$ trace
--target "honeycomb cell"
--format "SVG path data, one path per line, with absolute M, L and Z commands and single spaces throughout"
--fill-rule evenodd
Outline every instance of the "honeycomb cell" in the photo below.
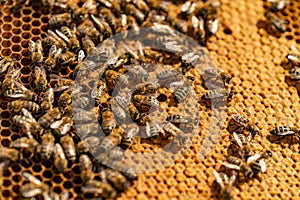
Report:
M 25 84 L 25 85 L 30 83 L 32 78 L 30 77 L 32 76 L 22 76 L 21 79 L 20 79 L 23 84 Z
M 13 51 L 16 52 L 20 52 L 21 50 L 21 46 L 19 45 L 13 45 L 12 48 Z
M 12 44 L 10 40 L 4 40 L 3 42 L 2 40 L 1 46 L 4 47 L 10 47 Z
M 29 39 L 31 36 L 32 35 L 28 32 L 23 32 L 22 34 L 22 38 L 25 39 Z
M 5 147 L 9 147 L 11 143 L 12 142 L 8 139 L 2 139 L 1 141 L 1 145 Z
M 5 39 L 10 39 L 12 37 L 12 33 L 10 32 L 3 32 L 2 34 L 2 38 Z
M 40 29 L 32 29 L 31 33 L 34 35 L 40 35 L 41 33 Z
M 12 29 L 12 25 L 10 24 L 4 24 L 2 27 L 3 30 L 6 31 L 10 31 Z
M 6 186 L 7 187 L 11 185 L 13 183 L 9 180 L 3 180 L 3 186 Z
M 4 22 L 11 22 L 12 21 L 12 17 L 10 16 L 6 16 L 3 18 Z
M 30 22 L 31 21 L 31 17 L 27 16 L 28 17 L 23 16 L 25 17 L 22 17 L 22 21 L 25 22 Z
M 65 187 L 63 188 L 70 189 L 74 186 L 73 185 L 72 182 L 68 181 L 67 181 L 65 182 L 64 182 L 63 186 Z
M 9 120 L 2 120 L 1 122 L 1 126 L 4 127 L 9 127 L 11 124 Z
M 20 182 L 22 179 L 23 178 L 19 175 L 14 175 L 12 178 L 13 181 L 16 182 Z
M 40 26 L 41 24 L 39 20 L 33 20 L 31 24 L 36 27 Z
M 25 75 L 30 74 L 31 73 L 31 69 L 28 67 L 22 67 L 21 69 L 21 73 Z M 23 54 L 22 53 L 22 55 L 23 55 Z
M 31 61 L 29 58 L 22 58 L 21 63 L 23 66 L 27 66 L 30 65 Z
M 25 24 L 23 25 L 22 26 L 22 30 L 26 31 L 31 30 L 31 25 L 29 24 Z
M 22 11 L 24 15 L 30 15 L 32 11 L 29 9 L 25 9 Z

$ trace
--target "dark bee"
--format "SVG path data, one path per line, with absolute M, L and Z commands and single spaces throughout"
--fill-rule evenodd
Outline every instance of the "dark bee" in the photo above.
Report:
M 125 149 L 129 148 L 132 145 L 135 138 L 138 134 L 139 130 L 139 126 L 135 123 L 131 123 L 127 126 L 126 131 L 122 139 L 121 146 Z
M 204 93 L 201 97 L 202 100 L 208 104 L 206 105 L 212 105 L 212 102 L 214 106 L 223 105 L 223 104 L 227 99 L 227 102 L 231 100 L 233 96 L 233 94 L 231 90 L 229 91 L 224 88 L 220 88 L 216 89 L 210 90 L 208 92 Z
M 296 136 L 300 137 L 300 129 L 295 127 L 283 126 L 278 126 L 276 127 L 272 130 L 269 132 L 273 135 L 278 136 L 284 136 L 282 137 L 291 136 Z
M 58 107 L 54 107 L 56 108 L 51 108 L 48 112 L 40 117 L 38 121 L 42 126 L 46 128 L 50 126 L 54 121 L 60 119 L 61 117 L 61 113 Z
M 213 89 L 220 88 L 225 86 L 229 84 L 232 78 L 232 76 L 222 71 L 217 70 L 213 68 L 209 68 L 204 71 L 204 75 L 203 73 L 201 76 L 205 83 L 206 88 Z
M 64 13 L 60 14 L 55 14 L 51 16 L 48 22 L 49 25 L 53 27 L 57 27 L 65 25 L 69 25 L 72 21 L 72 17 L 70 13 Z
M 86 36 L 82 38 L 82 42 L 83 48 L 86 53 L 87 54 L 92 52 L 95 48 L 95 44 L 91 39 L 90 37 Z
M 94 27 L 93 22 L 89 20 L 85 20 L 77 27 L 77 31 L 83 36 L 87 36 L 91 38 L 94 42 L 98 43 L 98 42 L 103 40 L 103 37 L 101 33 Z
M 0 74 L 1 74 L 7 70 L 8 68 L 13 67 L 14 67 L 16 63 L 16 59 L 13 57 L 7 57 L 1 58 L 0 56 Z
M 83 154 L 82 155 L 81 154 L 79 158 L 80 168 L 80 172 L 81 170 L 80 176 L 83 182 L 86 182 L 92 178 L 93 170 L 92 172 L 93 166 L 91 159 L 87 156 L 88 155 Z
M 49 132 L 42 135 L 42 141 L 41 145 L 39 145 L 37 150 L 39 153 L 42 160 L 49 160 L 52 155 L 54 152 L 54 145 L 55 139 L 50 130 Z
M 216 181 L 220 187 L 221 189 L 221 196 L 226 200 L 231 200 L 233 198 L 231 194 L 231 191 L 234 183 L 236 179 L 236 175 L 233 175 L 229 178 L 227 174 L 223 173 L 221 173 L 214 171 L 214 174 Z
M 76 152 L 75 145 L 73 139 L 68 135 L 66 135 L 60 138 L 60 142 L 64 150 L 66 157 L 69 161 L 70 163 L 74 163 L 74 162 L 76 159 Z
M 71 28 L 67 27 L 68 26 L 63 26 L 61 27 L 61 31 L 57 30 L 56 31 L 57 35 L 64 39 L 68 44 L 68 45 L 72 51 L 77 52 L 80 50 L 80 44 L 78 39 L 77 38 L 76 33 L 76 29 L 75 25 L 72 25 Z
M 55 45 L 58 48 L 60 48 L 64 50 L 67 49 L 67 43 L 52 31 L 50 30 L 48 30 L 46 36 L 43 40 L 43 42 L 42 40 L 44 46 L 47 47 Z M 56 55 L 61 55 L 57 53 L 56 53 Z
M 270 11 L 268 11 L 264 14 L 265 16 L 269 21 L 274 31 L 274 28 L 278 31 L 282 33 L 284 33 L 286 30 L 287 29 L 286 24 L 288 24 L 288 21 L 285 20 L 280 18 L 274 13 Z
M 270 1 L 272 5 L 271 6 L 270 11 L 275 12 L 282 10 L 290 3 L 290 0 L 268 0 L 269 3 Z
M 117 194 L 116 190 L 108 183 L 100 181 L 94 180 L 90 180 L 80 189 L 85 193 L 90 193 L 94 194 L 95 193 L 102 197 L 106 199 L 107 198 L 113 199 L 116 198 Z
M 42 44 L 40 40 L 38 40 L 35 42 L 31 40 L 29 42 L 29 51 L 31 52 L 31 56 L 32 62 L 36 64 L 40 64 L 43 60 L 43 51 Z
M 106 109 L 102 111 L 102 123 L 101 125 L 103 130 L 105 134 L 109 134 L 116 126 L 116 123 L 114 115 L 112 111 L 108 109 Z
M 34 78 L 35 76 L 34 84 L 36 88 L 37 91 L 45 91 L 48 83 L 46 76 L 46 72 L 44 68 L 41 68 L 36 66 L 34 72 Z
M 157 83 L 147 83 L 145 84 L 140 84 L 136 85 L 134 89 L 133 90 L 133 95 L 138 94 L 142 95 L 151 93 L 155 93 L 160 87 L 161 86 Z
M 31 101 L 21 100 L 14 100 L 16 101 L 9 102 L 8 107 L 8 109 L 12 111 L 12 112 L 16 112 L 17 113 L 21 111 L 23 107 L 24 108 L 27 110 L 31 111 L 33 113 L 38 113 L 40 110 L 40 106 L 36 103 Z
M 142 23 L 143 22 L 145 18 L 145 14 L 134 5 L 132 4 L 127 4 L 125 7 L 125 12 L 129 15 L 130 15 L 134 16 L 136 20 L 140 23 Z
M 245 160 L 250 157 L 251 147 L 250 149 L 249 143 L 251 139 L 250 137 L 247 138 L 246 136 L 242 134 L 238 134 L 234 132 L 233 135 L 234 138 L 236 143 L 239 147 L 239 152 L 242 157 Z
M 108 38 L 108 37 L 112 36 L 113 32 L 111 28 L 107 22 L 105 20 L 101 14 L 99 17 L 97 17 L 93 15 L 91 15 L 91 17 L 94 22 L 96 26 L 102 34 L 103 34 L 104 38 Z
M 107 23 L 109 24 L 113 31 L 114 30 L 115 30 L 117 24 L 117 20 L 116 18 L 110 9 L 106 8 L 103 7 L 99 12 L 104 18 Z

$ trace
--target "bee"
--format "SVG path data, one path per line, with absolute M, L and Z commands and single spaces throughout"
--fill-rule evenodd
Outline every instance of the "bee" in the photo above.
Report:
M 113 30 L 115 30 L 117 26 L 116 27 L 117 23 L 117 20 L 113 13 L 112 13 L 111 9 L 109 9 L 104 7 L 103 6 L 99 12 L 101 16 L 102 15 L 103 16 L 105 20 L 109 25 L 112 29 Z
M 48 71 L 50 71 L 56 67 L 56 60 L 58 55 L 62 53 L 62 49 L 58 48 L 57 47 L 56 45 L 52 45 L 49 50 L 49 52 L 48 56 L 44 62 L 44 63 L 43 67 Z
M 157 78 L 159 82 L 162 82 L 165 83 L 160 85 L 164 85 L 167 82 L 171 80 L 177 80 L 178 78 L 179 76 L 180 78 L 180 73 L 177 71 L 172 69 L 168 69 L 166 70 L 165 70 L 161 72 L 160 71 L 157 75 Z
M 77 125 L 75 122 L 76 133 L 81 137 L 84 137 L 87 133 L 93 135 L 97 135 L 95 134 L 100 133 L 100 129 L 98 121 L 97 123 L 90 123 Z
M 300 80 L 300 68 L 299 67 L 295 67 L 293 68 L 289 71 L 290 77 L 291 80 L 295 80 L 296 81 Z
M 76 149 L 78 153 L 78 154 L 82 154 L 87 153 L 94 148 L 99 146 L 100 144 L 100 138 L 95 136 L 92 136 L 88 137 L 82 140 L 77 144 Z
M 166 119 L 168 121 L 174 124 L 185 124 L 189 122 L 190 120 L 185 116 L 177 114 L 173 115 L 168 115 Z
M 70 130 L 73 124 L 73 119 L 69 117 L 65 116 L 60 120 L 56 121 L 50 125 L 50 128 L 54 130 L 54 132 L 58 135 L 66 135 Z
M 20 153 L 21 151 L 23 154 L 23 151 L 33 153 L 35 152 L 37 147 L 39 144 L 36 140 L 32 138 L 22 137 L 20 138 L 19 138 L 13 141 L 12 147 L 14 148 L 21 149 Z
M 233 95 L 232 90 L 228 91 L 224 88 L 218 88 L 216 89 L 210 90 L 202 95 L 201 98 L 203 101 L 207 102 L 208 106 L 213 101 L 218 101 L 215 103 L 219 103 L 220 100 L 221 102 L 227 99 L 228 99 L 229 102 Z
M 101 126 L 103 130 L 106 135 L 110 133 L 116 126 L 116 123 L 114 113 L 109 109 L 105 109 L 104 111 L 103 109 L 102 116 L 102 121 Z
M 137 178 L 137 174 L 134 169 L 133 167 L 123 163 L 124 162 L 117 161 L 113 161 L 109 163 L 109 166 L 113 169 L 117 169 L 119 171 L 129 179 L 132 180 L 136 180 Z
M 104 81 L 100 80 L 99 80 L 95 82 L 94 87 L 91 93 L 91 97 L 95 99 L 96 104 L 101 104 L 101 100 L 106 90 L 106 83 Z
M 1 147 L 0 156 L 0 160 L 9 160 L 14 162 L 18 162 L 16 161 L 20 160 L 20 156 L 21 156 L 19 151 L 15 149 L 11 148 L 3 147 Z
M 154 10 L 153 10 L 148 14 L 147 19 L 146 21 L 155 22 L 160 22 L 160 23 L 164 21 L 165 21 L 166 17 L 164 15 L 160 15 Z
M 133 95 L 139 94 L 142 95 L 151 93 L 155 93 L 160 87 L 161 86 L 157 83 L 144 83 L 136 85 L 134 89 L 133 90 Z
M 40 110 L 40 106 L 36 103 L 31 101 L 21 100 L 14 100 L 16 101 L 9 102 L 8 105 L 8 109 L 11 111 L 16 113 L 21 111 L 22 109 L 23 108 L 24 108 L 34 113 L 38 113 Z
M 17 115 L 13 116 L 13 123 L 26 129 L 25 130 L 25 131 L 28 137 L 32 139 L 33 138 L 32 134 L 37 135 L 41 135 L 43 132 L 44 131 L 40 124 L 36 122 L 36 121 L 32 115 L 31 115 L 29 111 L 24 108 L 20 109 L 22 110 L 23 115 Z
M 76 123 L 86 123 L 84 124 L 88 123 L 97 122 L 97 117 L 96 113 L 92 111 L 88 111 L 80 108 L 75 108 L 76 112 L 74 114 L 73 118 Z
M 220 2 L 218 1 L 208 1 L 201 9 L 197 11 L 196 15 L 199 16 L 203 17 L 203 18 L 205 22 L 205 28 L 206 34 L 211 35 L 215 34 L 217 31 L 219 22 L 217 18 L 217 10 L 220 5 Z
M 72 21 L 72 17 L 70 13 L 63 13 L 61 14 L 55 14 L 51 16 L 48 22 L 49 25 L 53 27 L 61 27 L 59 26 L 67 25 L 71 24 Z
M 74 86 L 74 80 L 63 78 L 55 74 L 50 74 L 50 78 L 51 78 L 56 81 L 58 82 L 56 83 L 54 88 L 52 88 L 56 91 L 60 91 L 63 90 L 72 86 Z
M 83 36 L 87 36 L 91 38 L 93 41 L 94 42 L 98 43 L 98 42 L 103 40 L 103 37 L 101 33 L 94 27 L 93 22 L 89 20 L 85 20 L 77 27 L 77 31 Z
M 158 100 L 155 97 L 151 96 L 135 95 L 133 97 L 133 102 L 135 106 L 136 106 L 138 110 L 144 112 L 148 112 L 151 107 L 158 108 L 160 104 Z
M 114 188 L 115 188 L 119 191 L 123 191 L 129 188 L 130 184 L 130 183 L 126 178 L 126 177 L 119 172 L 119 171 L 111 169 L 105 169 L 103 172 L 106 180 L 111 184 L 112 184 Z
M 95 44 L 92 39 L 88 36 L 86 36 L 82 38 L 82 44 L 83 48 L 86 53 L 87 54 L 92 52 L 95 48 Z
M 63 148 L 67 159 L 72 163 L 76 160 L 76 152 L 75 145 L 73 139 L 68 135 L 66 135 L 60 138 L 60 142 Z
M 158 126 L 160 125 L 153 123 L 155 122 L 146 122 L 146 134 L 148 138 L 154 138 L 154 139 L 158 137 L 160 132 L 162 131 L 161 126 Z
M 42 111 L 46 112 L 47 111 L 53 107 L 54 97 L 54 92 L 53 88 L 49 88 L 42 96 L 40 105 L 42 110 Z
M 178 128 L 173 124 L 171 122 L 165 121 L 162 127 L 163 129 L 166 133 L 166 137 L 167 139 L 176 137 L 178 135 L 183 135 L 184 133 L 183 131 Z
M 74 52 L 78 52 L 80 49 L 81 48 L 79 40 L 77 39 L 76 32 L 76 27 L 73 23 L 70 28 L 66 26 L 62 26 L 61 29 L 61 31 L 57 30 L 56 31 L 57 35 L 61 37 L 64 41 L 66 41 L 70 49 L 74 51 Z
M 91 15 L 91 17 L 93 21 L 96 25 L 97 27 L 103 35 L 105 39 L 106 38 L 107 38 L 113 35 L 113 32 L 111 28 L 108 23 L 107 23 L 102 15 L 101 15 L 98 17 L 97 17 L 93 15 Z
M 10 161 L 8 160 L 6 161 L 4 161 L 0 162 L 0 184 L 2 187 L 3 183 L 3 172 L 9 167 L 10 163 Z
M 143 22 L 145 18 L 145 14 L 134 5 L 132 4 L 126 4 L 125 9 L 126 14 L 134 16 L 134 18 L 139 22 L 137 23 L 141 23 Z
M 72 14 L 72 18 L 77 22 L 79 22 L 87 18 L 89 14 L 95 14 L 97 11 L 97 4 L 95 0 L 87 0 L 81 7 L 77 9 L 73 9 Z
M 131 148 L 129 147 L 133 144 L 134 140 L 138 134 L 139 130 L 139 126 L 135 123 L 130 123 L 127 127 L 126 131 L 123 136 L 122 138 L 121 145 L 124 149 Z
M 278 31 L 282 33 L 284 33 L 286 30 L 287 29 L 286 24 L 288 24 L 288 21 L 285 20 L 280 18 L 274 13 L 270 11 L 267 11 L 264 15 L 270 23 L 271 25 L 272 30 L 274 30 L 274 28 Z
M 81 188 L 84 193 L 96 193 L 100 195 L 102 197 L 106 199 L 107 198 L 113 199 L 116 198 L 117 194 L 116 190 L 108 183 L 102 182 L 103 181 L 94 180 L 90 180 L 86 182 L 85 186 L 84 186 Z
M 110 151 L 110 153 L 108 155 L 108 159 L 111 160 L 118 161 L 116 160 L 121 160 L 123 158 L 124 154 L 122 149 L 120 149 L 122 148 L 118 146 L 114 146 Z
M 90 99 L 89 98 L 82 95 L 75 95 L 77 96 L 73 96 L 72 102 L 72 106 L 75 108 L 83 108 L 89 105 L 90 101 Z
M 42 44 L 40 40 L 38 40 L 35 42 L 31 40 L 29 42 L 29 50 L 31 53 L 31 58 L 33 62 L 33 63 L 38 64 L 40 64 L 43 60 L 43 51 Z
M 270 11 L 275 12 L 277 12 L 284 9 L 290 2 L 290 0 L 268 0 L 268 2 L 271 2 L 271 6 Z
M 135 121 L 137 121 L 140 117 L 141 114 L 137 108 L 131 103 L 130 102 L 127 108 L 127 110 L 132 120 L 133 119 Z
M 40 153 L 40 156 L 42 160 L 49 160 L 54 152 L 54 145 L 55 139 L 51 131 L 47 131 L 47 133 L 43 134 L 41 138 L 41 141 L 42 139 L 41 145 L 38 146 L 37 151 L 38 152 Z
M 292 70 L 299 72 L 298 71 L 299 67 L 300 69 L 300 54 L 298 53 L 291 53 L 293 54 L 288 54 L 287 53 L 286 58 L 288 61 L 287 65 L 291 65 L 292 66 Z
M 178 18 L 177 14 L 167 15 L 167 20 L 174 28 L 182 33 L 187 33 L 188 31 L 188 23 L 184 20 Z
M 15 85 L 17 81 L 20 76 L 21 72 L 20 73 L 20 68 L 14 66 L 10 66 L 8 69 L 4 79 L 1 85 L 2 90 L 5 91 L 9 90 L 10 89 L 14 88 Z
M 42 40 L 43 43 L 46 47 L 51 46 L 51 48 L 54 44 L 57 48 L 62 48 L 60 49 L 65 50 L 67 49 L 67 43 L 57 35 L 57 34 L 50 30 L 48 30 L 46 36 L 43 40 L 43 42 Z M 56 51 L 56 55 L 59 55 L 61 54 L 58 54 Z
M 249 143 L 251 139 L 249 136 L 248 138 L 243 134 L 238 134 L 235 132 L 233 132 L 233 136 L 237 145 L 238 145 L 240 149 L 239 150 L 240 155 L 246 160 L 246 159 L 250 157 L 251 147 L 250 149 Z
M 16 59 L 13 57 L 3 57 L 5 58 L 0 57 L 0 74 L 1 74 L 7 70 L 8 68 L 13 67 L 16 65 Z
M 123 136 L 125 132 L 121 127 L 117 127 L 113 129 L 110 134 L 103 139 L 100 144 L 99 152 L 102 153 L 106 152 L 107 153 L 115 146 L 119 145 L 121 142 Z
M 205 23 L 204 19 L 200 16 L 201 17 L 192 16 L 191 20 L 192 28 L 193 26 L 192 35 L 193 37 L 202 44 L 205 45 L 206 43 L 206 39 L 205 41 L 206 37 L 205 28 Z
M 128 85 L 129 81 L 127 76 L 113 70 L 107 70 L 104 75 L 106 80 L 107 86 L 110 90 L 115 88 L 116 84 L 117 85 L 120 87 L 124 87 Z
M 186 2 L 182 4 L 180 9 L 181 13 L 181 15 L 185 18 L 189 15 L 193 13 L 196 10 L 197 4 L 196 2 L 186 1 Z
M 128 69 L 128 73 L 132 76 L 133 80 L 138 82 L 143 81 L 147 81 L 149 77 L 148 73 L 141 65 L 137 64 L 138 65 L 134 64 L 133 65 L 125 66 L 123 67 L 126 69 Z
M 56 143 L 54 147 L 54 152 L 53 156 L 54 160 L 54 165 L 57 171 L 59 172 L 63 172 L 67 169 L 68 165 L 68 161 L 67 160 L 64 152 L 62 146 L 58 143 Z
M 29 180 L 31 182 L 21 186 L 20 191 L 21 195 L 25 198 L 30 198 L 40 194 L 43 195 L 44 199 L 50 199 L 49 193 L 50 191 L 50 186 L 45 183 L 42 182 L 31 174 L 27 172 L 23 172 L 22 175 L 24 178 Z
M 126 113 L 124 109 L 114 100 L 116 99 L 113 99 L 109 102 L 111 103 L 110 107 L 111 105 L 111 109 L 115 117 L 118 122 L 123 123 L 126 119 Z
M 80 176 L 83 182 L 88 182 L 86 181 L 91 180 L 93 172 L 93 165 L 91 160 L 87 155 L 83 154 L 79 156 L 80 172 L 81 170 Z
M 59 64 L 63 65 L 67 65 L 75 61 L 76 59 L 76 54 L 70 51 L 66 51 L 66 52 L 59 54 L 56 56 L 56 60 Z
M 189 85 L 187 84 L 189 83 L 184 83 L 176 89 L 174 93 L 174 98 L 176 102 L 181 103 L 186 100 L 189 96 L 191 92 L 191 89 Z
M 37 101 L 37 94 L 32 91 L 28 89 L 24 86 L 17 82 L 16 82 L 13 84 L 17 86 L 17 87 L 9 89 L 4 92 L 4 96 L 6 97 L 13 98 L 21 98 L 22 100 L 26 100 Z
M 226 85 L 224 84 L 229 84 L 232 78 L 232 76 L 222 71 L 217 70 L 213 68 L 209 68 L 204 71 L 204 75 L 203 73 L 201 76 L 205 83 L 205 85 L 207 88 L 214 89 L 218 88 L 223 87 Z
M 231 191 L 234 183 L 236 179 L 236 175 L 234 174 L 229 178 L 227 174 L 223 173 L 221 173 L 214 171 L 214 174 L 216 181 L 220 187 L 221 189 L 221 193 L 220 193 L 222 197 L 226 200 L 231 200 L 233 198 L 231 194 Z
M 300 137 L 300 131 L 299 129 L 295 127 L 283 126 L 278 126 L 276 127 L 272 130 L 269 132 L 273 135 L 278 136 L 282 136 L 284 137 L 289 136 L 293 137 L 291 136 L 296 136 Z
M 44 68 L 39 68 L 41 67 L 36 66 L 34 70 L 34 78 L 35 76 L 34 84 L 36 88 L 37 91 L 45 91 L 48 83 L 46 76 L 46 72 Z
M 249 121 L 248 119 L 243 116 L 235 114 L 233 114 L 231 119 L 228 124 L 228 131 L 231 133 L 235 132 L 239 134 L 243 133 L 244 130 L 246 126 Z
M 58 107 L 54 107 L 56 108 L 51 108 L 51 109 L 46 112 L 48 113 L 46 113 L 40 117 L 38 121 L 40 125 L 46 128 L 50 126 L 54 121 L 60 119 L 61 117 L 61 113 Z

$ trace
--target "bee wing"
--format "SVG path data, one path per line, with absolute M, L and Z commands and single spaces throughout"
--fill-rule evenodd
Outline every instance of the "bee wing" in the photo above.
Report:
M 240 166 L 236 165 L 226 162 L 225 162 L 221 165 L 223 165 L 228 168 L 231 169 L 240 170 Z
M 61 200 L 68 200 L 69 198 L 69 192 L 67 191 L 63 191 L 61 195 Z
M 33 40 L 29 40 L 29 50 L 32 51 L 33 51 L 33 50 L 35 46 L 35 42 Z
M 53 57 L 56 53 L 57 49 L 56 45 L 52 45 L 50 49 L 49 50 L 49 57 Z
M 36 78 L 41 76 L 42 72 L 42 69 L 40 67 L 36 66 L 35 65 L 34 74 Z
M 31 121 L 36 122 L 35 118 L 34 118 L 28 110 L 24 108 L 22 108 L 22 112 L 24 116 L 28 117 Z
M 69 131 L 72 125 L 72 123 L 67 123 L 65 124 L 64 124 L 63 128 L 60 134 L 63 135 L 67 134 Z
M 69 42 L 70 41 L 68 37 L 61 32 L 61 31 L 56 29 L 55 31 L 57 35 L 61 37 L 61 38 L 67 42 Z
M 42 101 L 49 101 L 47 102 L 53 103 L 54 101 L 54 89 L 53 88 L 49 88 L 43 95 Z
M 89 11 L 93 11 L 91 10 L 96 9 L 97 5 L 94 1 L 95 0 L 89 0 L 85 2 L 82 7 L 87 9 Z M 110 4 L 109 1 L 108 3 Z
M 27 179 L 31 182 L 37 185 L 41 185 L 42 184 L 41 181 L 31 174 L 27 172 L 23 172 L 22 175 L 23 177 Z
M 254 156 L 250 156 L 247 160 L 248 165 L 249 164 L 253 163 L 261 157 L 261 154 L 255 154 Z
M 32 189 L 28 191 L 23 191 L 21 192 L 23 197 L 28 198 L 33 197 L 42 193 L 42 190 L 38 188 L 33 188 L 35 189 Z
M 86 193 L 101 193 L 104 191 L 102 189 L 94 187 L 82 187 L 82 191 Z
M 84 60 L 85 56 L 85 54 L 83 50 L 80 50 L 78 54 L 78 61 L 81 62 Z
M 48 30 L 47 32 L 48 36 L 50 36 L 56 38 L 57 38 L 57 36 L 52 30 Z
M 20 89 L 24 91 L 28 91 L 28 90 L 25 86 L 20 83 L 16 81 L 14 81 L 15 86 Z
M 233 136 L 239 147 L 242 147 L 243 145 L 240 139 L 239 138 L 237 133 L 235 132 L 233 132 Z
M 223 182 L 223 180 L 217 171 L 213 170 L 215 171 L 213 172 L 217 183 L 219 184 L 221 188 L 224 188 L 225 186 Z
M 261 170 L 264 174 L 266 172 L 267 168 L 267 164 L 265 160 L 266 159 L 261 159 L 259 162 L 260 167 L 261 165 Z
M 27 148 L 30 146 L 28 144 L 24 143 L 17 142 L 16 144 L 15 141 L 12 145 L 13 148 Z
M 59 127 L 63 122 L 63 120 L 59 120 L 54 122 L 50 125 L 50 128 L 54 129 Z
M 229 185 L 233 185 L 236 179 L 236 175 L 234 174 L 230 177 L 229 184 Z
M 297 49 L 295 45 L 292 45 L 291 47 L 292 51 L 293 51 L 298 54 L 300 54 L 299 50 Z M 275 1 L 276 0 L 274 0 L 274 1 Z

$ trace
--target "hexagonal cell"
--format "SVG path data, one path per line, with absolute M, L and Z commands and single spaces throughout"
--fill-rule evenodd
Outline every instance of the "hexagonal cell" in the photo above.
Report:
M 22 179 L 23 178 L 19 175 L 14 175 L 12 178 L 13 181 L 16 182 L 20 182 Z
M 6 31 L 10 31 L 12 29 L 12 25 L 10 24 L 4 24 L 2 27 L 3 30 Z
M 12 44 L 10 40 L 4 40 L 3 42 L 2 40 L 1 46 L 6 48 L 11 46 Z
M 3 49 L 1 52 L 2 55 L 5 56 L 10 56 L 12 52 L 10 49 Z
M 31 21 L 31 17 L 29 16 L 25 16 L 27 17 L 23 16 L 22 19 L 23 22 L 30 22 Z
M 27 66 L 31 64 L 31 60 L 28 58 L 22 58 L 21 63 L 23 66 Z
M 19 36 L 13 36 L 12 39 L 13 42 L 16 43 L 20 43 L 21 41 L 21 37 Z
M 22 14 L 26 15 L 30 15 L 32 11 L 29 9 L 25 9 L 21 11 L 24 13 Z
M 14 35 L 20 34 L 22 32 L 21 29 L 17 28 L 13 28 L 12 31 Z
M 22 34 L 22 38 L 25 39 L 29 39 L 31 37 L 31 33 L 29 32 L 23 32 Z
M 20 52 L 21 50 L 21 46 L 19 45 L 13 45 L 12 48 L 13 51 L 16 52 Z
M 11 133 L 10 130 L 6 129 L 2 129 L 4 130 L 1 130 L 1 136 L 5 137 L 10 136 Z
M 2 34 L 2 38 L 6 39 L 10 39 L 12 37 L 12 33 L 10 32 L 3 32 Z
M 13 16 L 6 16 L 3 18 L 4 22 L 11 22 L 13 18 L 11 17 Z
M 40 35 L 41 33 L 40 29 L 32 29 L 31 32 L 33 35 Z
M 4 127 L 9 127 L 11 124 L 9 120 L 2 120 L 1 122 L 1 126 Z
M 23 24 L 22 26 L 22 30 L 25 31 L 31 30 L 31 25 L 29 24 Z

